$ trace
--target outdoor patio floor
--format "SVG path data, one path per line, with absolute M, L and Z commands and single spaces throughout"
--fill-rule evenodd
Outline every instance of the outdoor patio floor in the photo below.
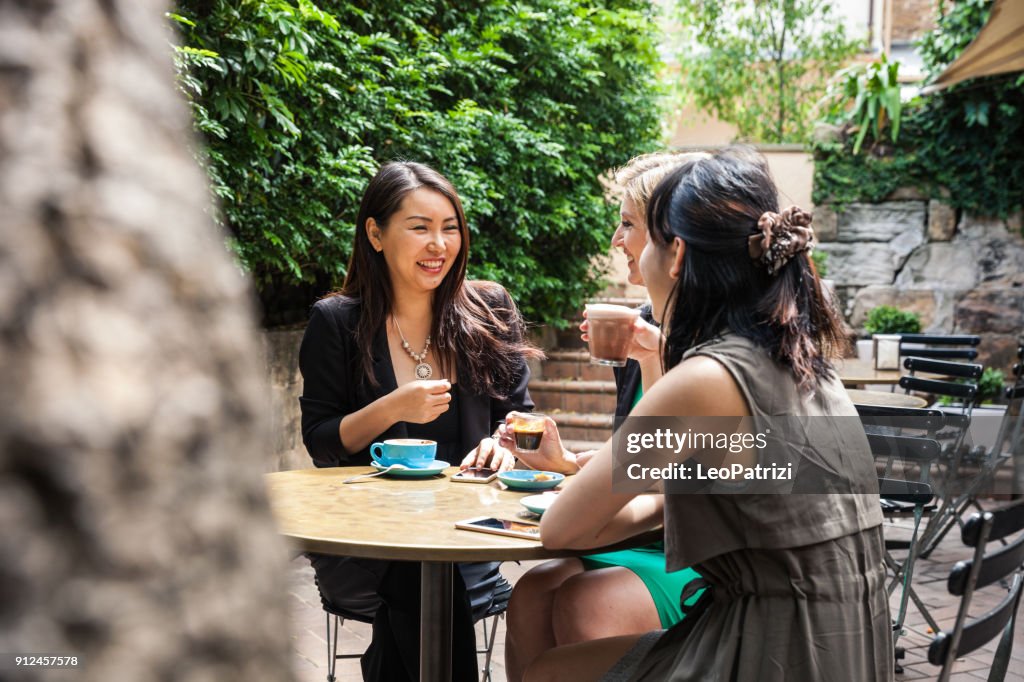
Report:
M 298 682 L 323 682 L 326 678 L 325 619 L 313 581 L 313 571 L 303 557 L 292 560 L 289 578 L 289 589 L 291 605 L 290 622 L 294 667 Z M 918 593 L 940 625 L 947 628 L 952 622 L 957 612 L 957 600 L 946 592 L 946 579 L 950 569 L 958 560 L 969 557 L 970 550 L 959 543 L 959 533 L 950 533 L 927 560 L 918 561 L 913 582 Z M 899 643 L 907 648 L 903 674 L 895 677 L 899 681 L 936 679 L 939 669 L 927 663 L 927 648 L 932 636 L 920 614 L 911 603 L 907 618 L 907 633 Z M 986 679 L 996 640 L 981 650 L 957 663 L 952 680 L 975 682 Z M 369 643 L 369 625 L 346 621 L 340 639 L 342 652 L 361 652 Z M 1006 680 L 1010 682 L 1024 682 L 1024 628 L 1018 624 L 1012 656 Z M 996 585 L 976 593 L 971 610 L 972 616 L 983 613 L 996 604 L 1005 593 Z M 493 682 L 504 682 L 504 624 L 502 620 L 497 636 L 492 667 Z M 338 660 L 337 679 L 341 681 L 360 680 L 358 659 Z M 503 573 L 513 583 L 536 562 L 524 562 L 521 566 L 507 561 L 503 566 Z M 896 524 L 887 524 L 887 536 L 891 531 L 890 525 L 902 527 L 889 537 L 899 538 L 909 522 L 901 521 Z M 894 612 L 897 605 L 897 591 L 891 602 Z

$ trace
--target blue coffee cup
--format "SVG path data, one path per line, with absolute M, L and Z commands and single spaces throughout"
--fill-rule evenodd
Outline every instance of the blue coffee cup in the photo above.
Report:
M 433 462 L 436 456 L 437 443 L 431 440 L 415 439 L 390 439 L 383 442 L 373 443 L 370 447 L 370 455 L 376 463 L 385 467 L 397 464 L 410 468 L 425 468 Z

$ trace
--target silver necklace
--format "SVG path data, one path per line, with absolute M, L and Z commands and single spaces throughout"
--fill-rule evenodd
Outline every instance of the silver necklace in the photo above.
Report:
M 424 380 L 428 379 L 432 376 L 433 372 L 431 365 L 425 362 L 429 349 L 431 341 L 430 335 L 427 336 L 425 346 L 421 353 L 417 353 L 412 350 L 401 329 L 396 317 L 393 314 L 392 318 L 401 339 L 403 348 L 407 353 L 417 364 L 415 368 L 415 378 Z

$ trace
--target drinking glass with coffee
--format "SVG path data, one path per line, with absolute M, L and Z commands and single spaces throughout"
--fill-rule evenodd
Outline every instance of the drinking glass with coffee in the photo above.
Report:
M 639 318 L 639 309 L 631 308 L 625 306 L 606 304 L 586 304 L 588 326 L 589 348 L 592 363 L 615 367 L 622 367 L 626 364 L 630 344 L 633 338 L 635 321 Z
M 516 449 L 526 452 L 534 452 L 538 450 L 544 433 L 545 425 L 545 415 L 538 413 L 518 413 L 512 416 L 512 429 L 515 440 Z

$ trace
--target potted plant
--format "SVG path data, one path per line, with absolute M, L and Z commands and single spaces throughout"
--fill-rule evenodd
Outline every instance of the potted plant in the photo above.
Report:
M 995 403 L 1001 397 L 1005 380 L 1004 371 L 991 367 L 986 367 L 983 372 L 981 377 L 975 382 L 978 390 L 974 401 L 975 407 L 1000 407 Z M 942 396 L 938 403 L 943 406 L 960 406 L 950 396 Z M 968 383 L 967 379 L 959 379 L 956 383 Z
M 1002 370 L 989 367 L 983 371 L 982 376 L 975 381 L 978 389 L 974 402 L 968 443 L 971 447 L 971 452 L 982 453 L 991 451 L 995 444 L 1007 405 L 995 403 L 1001 398 L 1004 386 L 1005 376 Z M 961 412 L 963 405 L 948 396 L 941 396 L 935 406 L 942 411 L 956 414 Z M 968 380 L 960 379 L 957 383 L 968 383 Z
M 904 334 L 919 333 L 921 329 L 920 316 L 914 312 L 901 310 L 893 306 L 881 305 L 870 310 L 864 325 L 865 331 L 871 338 L 864 341 L 857 341 L 858 357 L 865 359 L 874 357 L 877 369 L 896 369 L 899 365 L 899 335 Z M 882 353 L 877 349 L 880 343 L 882 347 Z

